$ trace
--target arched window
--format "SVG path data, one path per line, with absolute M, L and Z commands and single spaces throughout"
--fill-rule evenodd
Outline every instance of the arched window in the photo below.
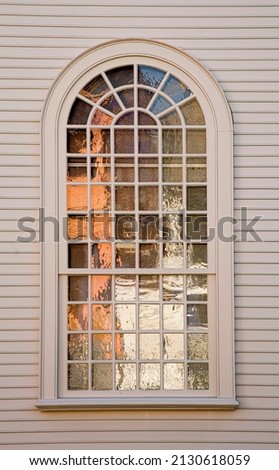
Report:
M 54 243 L 51 227 L 45 227 L 46 240 L 43 252 L 43 287 L 42 395 L 38 405 L 47 409 L 58 406 L 84 407 L 105 406 L 136 406 L 235 407 L 234 390 L 232 263 L 231 226 L 225 225 L 232 213 L 231 186 L 231 124 L 229 112 L 221 91 L 207 71 L 183 53 L 158 43 L 134 40 L 109 43 L 88 52 L 71 64 L 53 87 L 45 108 L 43 143 L 44 147 L 42 177 L 45 182 L 43 195 L 45 215 L 59 219 L 60 236 L 59 243 Z

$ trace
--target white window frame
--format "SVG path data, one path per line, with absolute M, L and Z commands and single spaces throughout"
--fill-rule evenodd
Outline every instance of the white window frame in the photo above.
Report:
M 42 149 L 41 172 L 42 192 L 41 205 L 44 209 L 44 217 L 59 220 L 59 207 L 65 196 L 63 191 L 65 174 L 59 176 L 59 161 L 65 153 L 65 128 L 69 112 L 74 99 L 82 87 L 101 71 L 137 61 L 147 62 L 159 68 L 165 68 L 187 84 L 197 97 L 204 113 L 207 126 L 207 138 L 208 154 L 212 155 L 212 160 L 208 165 L 208 180 L 213 181 L 216 191 L 208 194 L 209 213 L 213 214 L 209 226 L 217 227 L 218 221 L 233 216 L 233 163 L 232 142 L 233 128 L 230 110 L 221 88 L 205 67 L 183 52 L 165 44 L 147 40 L 119 40 L 106 43 L 85 52 L 66 67 L 54 83 L 47 97 L 42 118 Z M 41 367 L 40 398 L 35 406 L 43 410 L 60 409 L 148 408 L 235 409 L 238 404 L 235 398 L 233 270 L 233 242 L 227 242 L 233 233 L 233 223 L 225 223 L 223 237 L 216 236 L 212 242 L 214 246 L 206 273 L 210 282 L 210 274 L 216 275 L 215 304 L 215 326 L 210 330 L 211 340 L 215 341 L 214 367 L 215 383 L 214 395 L 208 396 L 198 393 L 194 396 L 144 396 L 96 397 L 81 397 L 76 398 L 59 396 L 59 356 L 62 344 L 59 315 L 63 301 L 59 298 L 59 268 L 63 261 L 59 242 L 54 240 L 54 226 L 45 219 L 44 228 L 44 240 L 41 245 Z M 60 225 L 60 240 L 64 231 Z

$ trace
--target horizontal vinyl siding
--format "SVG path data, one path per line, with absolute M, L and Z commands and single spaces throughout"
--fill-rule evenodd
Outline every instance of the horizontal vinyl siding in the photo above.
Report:
M 279 1 L 258 0 L 144 0 L 131 2 L 127 0 L 9 0 L 2 0 L 0 7 L 0 238 L 1 245 L 0 266 L 0 448 L 47 449 L 126 448 L 213 449 L 278 448 L 279 436 L 279 313 L 279 162 L 278 157 L 279 131 Z M 38 239 L 39 179 L 40 116 L 47 93 L 55 78 L 70 61 L 88 48 L 107 40 L 126 37 L 139 37 L 161 40 L 190 53 L 207 67 L 219 82 L 227 97 L 234 119 L 234 185 L 236 226 L 235 261 L 235 289 L 236 385 L 240 408 L 234 412 L 176 411 L 117 412 L 39 412 L 33 407 L 39 392 L 39 284 L 40 260 Z M 18 243 L 17 238 L 22 235 L 17 221 L 24 216 L 32 217 L 36 238 L 33 243 Z M 261 216 L 254 228 L 263 241 L 255 241 L 252 236 L 241 232 L 243 226 L 243 206 L 248 208 L 248 220 Z

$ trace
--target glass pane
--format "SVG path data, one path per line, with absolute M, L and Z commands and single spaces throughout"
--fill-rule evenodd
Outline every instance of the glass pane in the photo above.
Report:
M 84 304 L 76 304 L 78 305 L 70 304 L 72 305 L 68 305 L 67 309 L 68 313 L 68 329 L 71 330 L 87 330 L 88 326 L 88 305 Z
M 122 157 L 116 157 L 115 160 L 115 181 L 118 182 L 133 182 L 134 180 L 134 158 L 132 157 L 126 157 L 120 158 Z
M 139 189 L 139 210 L 143 210 L 147 211 L 158 210 L 158 186 L 140 186 Z
M 199 157 L 194 158 L 189 157 L 188 159 L 187 157 L 187 181 L 190 182 L 206 182 L 207 178 L 206 171 L 206 158 L 197 158 Z
M 102 110 L 100 109 L 96 109 L 93 115 L 91 122 L 92 125 L 98 125 L 109 126 L 112 122 L 113 118 Z
M 113 69 L 107 72 L 106 73 L 107 76 L 112 84 L 114 88 L 125 85 L 129 84 L 133 84 L 134 79 L 133 77 L 134 73 L 132 64 L 128 66 L 124 66 L 116 68 Z
M 138 161 L 139 173 L 139 181 L 142 182 L 158 182 L 159 175 L 158 170 L 158 158 L 156 157 L 140 157 Z
M 111 169 L 111 161 L 109 157 L 97 156 L 99 157 L 92 157 L 91 160 L 91 181 L 94 182 L 109 182 L 111 179 L 110 175 Z
M 88 277 L 86 276 L 68 276 L 68 300 L 73 301 L 81 301 L 88 300 Z
M 191 333 L 187 334 L 187 358 L 190 360 L 207 360 L 208 358 L 208 334 L 204 333 Z
M 92 293 L 91 291 L 92 299 L 92 300 L 103 301 L 110 301 L 111 299 L 111 285 L 112 281 L 111 276 L 101 275 L 93 275 L 91 278 L 91 285 Z
M 181 157 L 168 157 L 163 159 L 164 164 L 163 167 L 163 181 L 166 182 L 182 182 L 183 180 L 182 167 L 182 162 Z
M 182 197 L 183 195 L 182 190 L 182 186 L 163 186 L 162 203 L 162 207 L 164 211 L 174 211 L 181 210 L 183 207 L 183 202 Z
M 177 112 L 174 110 L 165 115 L 161 118 L 160 119 L 162 125 L 180 125 L 181 123 L 180 119 Z
M 113 387 L 112 366 L 112 364 L 93 364 L 92 367 L 92 389 L 95 390 L 111 390 Z
M 68 364 L 68 390 L 87 390 L 88 388 L 88 365 L 79 363 L 77 364 Z
M 204 116 L 200 107 L 196 99 L 196 98 L 193 99 L 187 102 L 180 107 L 181 110 L 185 120 L 185 124 L 190 125 L 204 125 L 205 123 Z
M 92 240 L 107 240 L 111 239 L 112 229 L 111 218 L 111 214 L 105 213 L 103 213 L 103 214 L 91 216 L 91 236 Z
M 71 268 L 87 268 L 88 266 L 88 248 L 87 244 L 72 244 L 68 245 L 68 267 Z
M 129 108 L 134 106 L 134 90 L 135 89 L 131 88 L 119 92 L 118 94 L 119 96 L 126 108 Z
M 202 240 L 207 238 L 207 216 L 205 215 L 199 215 L 191 214 L 193 215 L 189 215 L 186 217 L 187 231 L 187 238 L 190 240 Z
M 208 364 L 206 363 L 191 363 L 189 364 L 188 365 L 188 389 L 193 390 L 208 390 L 209 388 L 209 379 Z
M 130 268 L 135 268 L 135 246 L 134 244 L 124 243 L 116 243 L 115 247 L 116 255 L 116 267 L 119 268 L 129 269 Z
M 182 240 L 183 236 L 183 215 L 181 214 L 167 214 L 163 216 L 163 238 L 170 241 L 175 240 Z
M 163 326 L 164 330 L 183 330 L 184 328 L 184 321 L 183 308 L 184 308 L 182 304 L 164 304 L 163 307 Z
M 87 151 L 86 138 L 86 131 L 82 129 L 68 129 L 67 132 L 67 152 L 70 153 L 86 153 Z
M 183 286 L 183 276 L 181 275 L 167 275 L 163 276 L 163 301 L 168 301 L 172 302 L 179 301 L 183 301 L 183 295 L 184 291 Z
M 140 268 L 150 269 L 151 268 L 159 268 L 159 245 L 155 244 L 140 244 L 140 248 L 139 259 Z
M 207 268 L 207 245 L 205 244 L 188 244 L 187 247 L 187 267 L 190 268 L 198 269 Z
M 79 211 L 86 210 L 87 208 L 87 186 L 83 185 L 78 186 L 74 186 L 68 185 L 67 188 L 67 210 L 71 211 L 76 210 L 74 211 Z
M 92 250 L 91 267 L 94 268 L 100 268 L 104 269 L 107 268 L 112 268 L 112 247 L 110 243 L 97 243 L 92 245 Z
M 105 109 L 116 115 L 120 112 L 121 112 L 121 108 L 118 102 L 114 96 L 112 95 L 110 95 L 103 100 L 100 105 Z
M 163 129 L 162 131 L 163 143 L 163 154 L 181 154 L 182 152 L 182 130 L 178 129 Z
M 115 210 L 118 211 L 133 211 L 135 208 L 135 195 L 134 186 L 116 186 L 115 189 Z
M 115 335 L 115 358 L 121 360 L 132 360 L 136 358 L 136 336 L 135 334 L 125 333 L 118 333 L 116 334 Z
M 205 304 L 189 304 L 187 307 L 187 322 L 188 328 L 196 328 L 194 327 L 201 328 L 207 328 L 208 324 L 207 311 L 207 305 Z
M 81 95 L 86 97 L 94 102 L 97 102 L 103 95 L 109 91 L 109 87 L 108 86 L 104 80 L 101 75 L 99 75 L 96 77 L 85 86 L 80 92 Z
M 152 125 L 157 125 L 156 121 L 149 115 L 145 113 L 141 112 L 138 112 L 138 123 L 139 125 L 143 125 L 147 126 L 149 125 L 154 126 Z
M 110 153 L 110 130 L 99 129 L 95 129 L 90 131 L 90 149 L 91 153 L 96 154 L 106 154 Z
M 141 215 L 139 219 L 139 235 L 140 239 L 145 240 L 155 240 L 159 238 L 159 216 L 155 215 Z
M 115 309 L 115 321 L 116 329 L 119 330 L 135 330 L 136 320 L 136 309 L 134 304 L 116 304 Z
M 184 359 L 184 335 L 182 334 L 172 334 L 168 333 L 163 335 L 163 350 L 164 358 L 165 360 Z
M 68 215 L 67 222 L 67 229 L 68 239 L 73 240 L 82 240 L 87 238 L 88 236 L 88 221 L 87 216 L 79 215 Z
M 88 358 L 88 334 L 83 334 L 80 333 L 76 334 L 69 334 L 68 337 L 68 360 L 87 360 Z
M 111 330 L 112 328 L 112 305 L 108 304 L 92 304 L 92 329 L 95 330 Z
M 139 369 L 140 377 L 140 389 L 143 390 L 159 390 L 160 388 L 160 364 L 156 363 L 143 363 L 141 364 L 140 365 L 140 371 Z
M 155 129 L 140 129 L 139 132 L 139 153 L 142 154 L 153 154 L 158 153 L 158 131 Z
M 160 326 L 160 306 L 156 304 L 140 304 L 139 307 L 139 326 L 140 330 L 158 330 Z
M 124 154 L 133 154 L 134 152 L 134 130 L 130 129 L 115 129 L 115 153 L 119 154 L 123 153 Z
M 92 185 L 91 188 L 91 209 L 94 211 L 98 211 L 109 210 L 111 207 L 111 191 L 110 186 L 96 185 Z
M 150 275 L 142 275 L 144 276 L 139 276 L 139 300 L 148 301 L 158 301 L 159 299 L 159 276 L 154 275 L 148 276 Z
M 138 83 L 144 85 L 150 86 L 157 89 L 165 75 L 165 72 L 157 68 L 143 65 L 140 65 L 138 69 Z
M 79 125 L 83 124 L 87 124 L 88 117 L 92 109 L 92 106 L 77 98 L 72 106 L 68 120 L 68 124 L 79 124 Z
M 123 115 L 116 121 L 115 125 L 133 125 L 134 123 L 134 112 L 132 111 L 133 112 L 129 112 Z
M 99 360 L 107 360 L 112 359 L 112 335 L 107 333 L 96 333 L 92 334 L 92 359 Z
M 86 181 L 87 179 L 87 163 L 86 158 L 80 158 L 70 157 L 72 158 L 68 158 L 67 173 L 67 181 L 75 182 L 79 182 Z
M 167 243 L 163 245 L 163 268 L 172 269 L 182 268 L 184 264 L 184 247 L 182 243 Z
M 130 240 L 135 239 L 136 229 L 136 221 L 134 216 L 129 216 L 119 215 L 117 216 L 116 217 L 116 224 L 115 229 L 116 235 L 116 239 L 121 240 Z
M 207 276 L 205 275 L 188 275 L 187 278 L 187 300 L 194 301 L 203 301 L 207 300 Z
M 139 89 L 138 92 L 138 106 L 142 108 L 146 108 L 148 105 L 154 94 L 152 91 L 145 89 Z
M 171 107 L 171 103 L 161 96 L 159 94 L 155 100 L 151 107 L 150 111 L 154 114 L 156 115 L 166 110 L 170 107 Z
M 160 334 L 139 333 L 139 349 L 140 359 L 150 359 L 148 360 L 156 359 L 160 359 L 161 354 L 160 353 Z
M 135 301 L 136 295 L 136 277 L 133 275 L 120 275 L 115 277 L 115 300 L 118 301 Z
M 167 390 L 184 390 L 184 364 L 170 363 L 166 363 L 168 364 L 164 364 L 164 389 Z
M 207 187 L 205 186 L 196 186 L 192 187 L 187 187 L 187 210 L 192 211 L 203 211 L 207 210 Z
M 206 130 L 204 129 L 187 129 L 186 132 L 186 152 L 189 154 L 202 154 L 206 153 Z
M 167 80 L 162 90 L 166 94 L 173 99 L 173 101 L 177 103 L 183 100 L 188 97 L 192 94 L 189 88 L 182 82 L 176 78 L 171 75 Z
M 120 363 L 115 365 L 115 385 L 117 390 L 132 390 L 136 389 L 136 364 L 126 364 Z

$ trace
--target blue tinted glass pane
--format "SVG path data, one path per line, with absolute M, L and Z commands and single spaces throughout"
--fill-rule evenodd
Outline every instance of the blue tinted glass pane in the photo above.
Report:
M 138 78 L 139 84 L 150 86 L 157 89 L 165 75 L 165 72 L 156 68 L 153 67 L 140 65 L 139 67 L 138 74 Z
M 169 96 L 177 103 L 188 97 L 192 94 L 190 89 L 186 87 L 186 85 L 171 75 L 166 82 L 163 88 L 163 91 Z
M 154 102 L 150 110 L 155 114 L 158 114 L 169 108 L 171 105 L 167 100 L 160 96 L 158 96 Z

